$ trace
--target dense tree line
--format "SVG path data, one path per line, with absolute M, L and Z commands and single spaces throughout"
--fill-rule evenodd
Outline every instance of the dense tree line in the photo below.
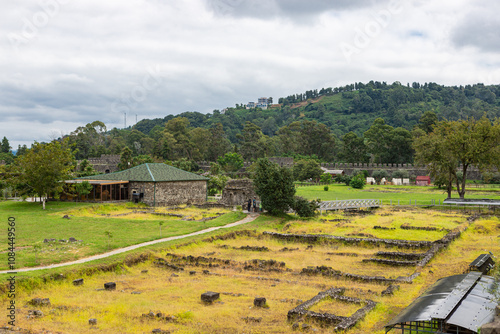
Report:
M 105 154 L 122 154 L 122 168 L 150 161 L 176 161 L 183 159 L 190 161 L 214 161 L 228 153 L 239 153 L 246 161 L 271 156 L 313 157 L 319 161 L 401 163 L 412 163 L 414 158 L 413 141 L 416 127 L 429 134 L 433 125 L 442 120 L 456 121 L 471 118 L 480 119 L 483 115 L 492 120 L 500 115 L 500 85 L 488 86 L 481 84 L 449 87 L 431 83 L 418 83 L 406 84 L 371 81 L 367 83 L 355 83 L 341 87 L 316 89 L 279 99 L 280 105 L 266 110 L 258 109 L 247 110 L 242 104 L 222 112 L 215 110 L 211 113 L 187 112 L 158 119 L 145 119 L 126 129 L 108 129 L 104 123 L 96 121 L 80 127 L 66 136 L 69 148 L 77 160 L 87 159 Z M 15 157 L 5 136 L 0 145 L 0 159 L 11 165 Z M 18 146 L 17 155 L 21 156 L 29 150 L 26 146 Z

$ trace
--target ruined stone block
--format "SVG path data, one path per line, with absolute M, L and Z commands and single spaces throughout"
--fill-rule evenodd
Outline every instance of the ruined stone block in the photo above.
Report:
M 207 303 L 211 303 L 220 298 L 220 293 L 214 292 L 208 291 L 210 292 L 203 293 L 201 296 L 201 298 L 202 302 Z
M 262 297 L 256 297 L 254 300 L 254 306 L 259 307 L 266 307 L 266 298 Z
M 116 290 L 116 283 L 114 282 L 109 282 L 104 284 L 104 289 L 109 291 L 114 290 Z
M 74 286 L 78 286 L 83 285 L 84 281 L 84 279 L 83 278 L 79 279 L 73 280 L 73 284 Z

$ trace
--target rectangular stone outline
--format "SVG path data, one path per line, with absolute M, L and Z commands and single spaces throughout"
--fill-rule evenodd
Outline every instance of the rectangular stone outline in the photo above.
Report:
M 347 297 L 342 295 L 346 288 L 331 288 L 331 289 L 318 293 L 318 295 L 303 303 L 288 312 L 287 317 L 289 321 L 290 321 L 299 316 L 305 316 L 326 324 L 335 324 L 334 331 L 346 330 L 352 327 L 376 306 L 377 303 L 370 300 L 362 300 L 357 298 Z M 334 299 L 357 304 L 365 303 L 367 305 L 357 310 L 354 314 L 349 317 L 339 316 L 328 313 L 320 313 L 307 310 L 328 297 Z

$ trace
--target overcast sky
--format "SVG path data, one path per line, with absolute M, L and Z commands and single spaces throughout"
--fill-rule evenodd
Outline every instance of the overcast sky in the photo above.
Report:
M 6 136 L 15 150 L 20 143 L 29 145 L 34 141 L 47 141 L 96 120 L 103 121 L 109 129 L 124 126 L 124 112 L 127 116 L 127 126 L 135 124 L 136 119 L 153 118 L 189 111 L 205 113 L 270 96 L 275 99 L 310 89 L 317 89 L 373 80 L 391 83 L 434 82 L 445 85 L 492 84 L 500 84 L 500 21 L 497 16 L 500 11 L 500 2 L 496 0 L 400 0 L 181 0 L 24 0 L 20 1 L 2 1 L 0 13 L 0 138 Z

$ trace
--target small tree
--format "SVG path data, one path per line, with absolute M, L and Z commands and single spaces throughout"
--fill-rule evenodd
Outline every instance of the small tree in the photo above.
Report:
M 260 197 L 262 204 L 262 208 L 273 215 L 277 215 L 282 214 L 289 210 L 294 204 L 294 197 L 296 190 L 293 182 L 293 178 L 291 170 L 279 166 L 271 162 L 266 158 L 262 158 L 257 161 L 257 165 L 254 182 L 255 193 Z
M 314 160 L 308 160 L 302 159 L 304 160 L 300 160 L 294 165 L 293 170 L 294 179 L 301 181 L 305 180 L 310 179 L 316 180 L 320 178 L 323 172 L 318 162 Z
M 35 255 L 35 262 L 37 265 L 38 261 L 37 257 L 39 250 L 40 252 L 41 246 L 40 244 L 39 244 L 35 244 L 34 243 L 33 248 Z
M 407 170 L 399 169 L 392 173 L 392 177 L 398 179 L 409 178 L 409 172 Z
M 366 183 L 366 180 L 363 173 L 358 173 L 360 174 L 355 175 L 350 181 L 349 185 L 353 188 L 358 189 L 363 189 Z
M 229 178 L 223 175 L 211 175 L 209 176 L 208 187 L 208 192 L 209 196 L 213 196 L 218 193 L 222 192 Z
M 76 174 L 79 177 L 89 176 L 94 175 L 99 173 L 95 171 L 92 164 L 86 159 L 84 159 L 78 166 Z
M 118 168 L 121 170 L 125 170 L 131 167 L 132 163 L 132 155 L 133 153 L 131 149 L 127 146 L 123 148 L 120 157 L 120 163 L 118 164 Z
M 375 180 L 377 184 L 381 184 L 380 183 L 383 178 L 388 178 L 389 176 L 388 172 L 387 171 L 382 169 L 383 170 L 377 170 L 372 173 L 372 176 Z
M 218 163 L 222 168 L 225 172 L 236 172 L 243 167 L 243 157 L 238 153 L 226 153 L 223 157 L 219 157 L 217 161 Z
M 218 164 L 214 162 L 211 162 L 210 164 L 210 168 L 209 173 L 212 175 L 219 175 L 221 171 L 221 166 Z
M 104 234 L 108 237 L 107 242 L 108 248 L 109 250 L 110 245 L 110 241 L 113 236 L 114 235 L 110 232 L 109 231 L 105 231 Z
M 330 184 L 332 182 L 332 178 L 330 174 L 326 173 L 325 173 L 321 175 L 320 180 L 323 183 Z
M 79 197 L 88 195 L 92 191 L 93 187 L 88 181 L 84 181 L 80 183 L 77 183 L 75 186 L 75 191 L 77 192 L 78 196 Z
M 312 217 L 316 215 L 316 210 L 319 208 L 318 201 L 314 200 L 313 201 L 309 201 L 303 197 L 295 196 L 294 198 L 294 202 L 292 207 L 295 212 L 301 217 Z
M 347 186 L 349 186 L 351 181 L 352 177 L 348 175 L 340 175 L 336 177 L 336 182 L 341 183 L 343 183 Z
M 160 237 L 161 239 L 162 231 L 161 233 L 162 229 L 162 225 L 165 223 L 162 221 L 159 222 L 160 233 Z
M 43 209 L 45 209 L 45 200 L 49 195 L 58 193 L 62 191 L 64 185 L 63 180 L 70 177 L 70 172 L 73 168 L 73 156 L 69 149 L 65 149 L 58 140 L 46 144 L 42 144 L 35 142 L 30 150 L 19 158 L 17 162 L 18 164 L 20 175 L 15 181 L 17 184 L 21 184 L 26 187 L 28 192 L 38 194 L 42 199 Z

